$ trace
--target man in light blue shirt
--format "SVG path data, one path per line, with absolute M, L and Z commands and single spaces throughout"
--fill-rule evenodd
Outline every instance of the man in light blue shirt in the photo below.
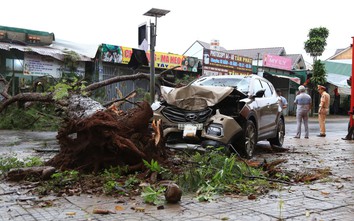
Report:
M 302 85 L 300 85 L 298 89 L 299 93 L 296 97 L 293 103 L 297 105 L 296 113 L 297 125 L 297 130 L 296 134 L 294 138 L 300 138 L 301 134 L 301 127 L 302 121 L 304 122 L 305 132 L 305 138 L 309 139 L 308 120 L 308 114 L 311 109 L 312 105 L 312 101 L 311 96 L 306 93 L 306 88 Z
M 288 103 L 285 97 L 283 97 L 280 89 L 276 89 L 276 90 L 278 97 L 279 101 L 279 105 L 281 108 L 283 112 L 283 114 L 285 114 L 283 110 L 287 108 Z

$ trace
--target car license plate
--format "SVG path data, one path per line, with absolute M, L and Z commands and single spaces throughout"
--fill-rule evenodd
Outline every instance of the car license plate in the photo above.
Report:
M 183 133 L 183 137 L 194 137 L 196 136 L 197 126 L 190 124 L 186 124 L 184 127 Z
M 178 123 L 178 129 L 180 130 L 184 130 L 187 125 L 192 125 L 196 127 L 198 131 L 199 130 L 202 130 L 203 128 L 203 124 L 184 124 L 180 123 L 179 125 Z

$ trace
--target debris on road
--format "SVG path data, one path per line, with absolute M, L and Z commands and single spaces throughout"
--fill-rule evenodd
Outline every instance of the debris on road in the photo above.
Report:
M 10 170 L 7 174 L 7 179 L 10 181 L 15 181 L 17 182 L 25 179 L 31 177 L 32 179 L 37 178 L 35 179 L 40 179 L 45 180 L 49 178 L 55 172 L 55 168 L 50 166 L 40 166 L 38 167 L 16 168 Z
M 92 213 L 95 214 L 100 214 L 104 215 L 109 214 L 115 214 L 116 212 L 109 210 L 105 209 L 95 208 Z

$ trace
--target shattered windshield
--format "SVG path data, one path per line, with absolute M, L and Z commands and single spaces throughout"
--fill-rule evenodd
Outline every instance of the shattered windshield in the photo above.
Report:
M 236 87 L 237 85 L 241 80 L 241 78 L 203 78 L 193 83 L 196 85 L 203 86 L 223 86 Z
M 237 85 L 237 89 L 242 92 L 246 94 L 249 92 L 249 89 L 251 78 L 243 78 Z
M 240 91 L 244 93 L 247 93 L 249 90 L 250 78 L 226 78 L 228 77 L 222 78 L 217 78 L 211 77 L 209 78 L 203 78 L 199 79 L 193 83 L 193 85 L 206 86 L 216 86 L 233 87 Z

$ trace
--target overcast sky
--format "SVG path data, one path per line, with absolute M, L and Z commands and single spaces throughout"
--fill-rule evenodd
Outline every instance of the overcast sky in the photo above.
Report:
M 58 1 L 40 0 L 1 1 L 0 25 L 42 31 L 53 32 L 56 38 L 71 41 L 98 45 L 102 43 L 138 48 L 138 27 L 141 23 L 150 21 L 150 17 L 142 15 L 152 8 L 171 10 L 168 14 L 158 19 L 157 26 L 157 42 L 156 51 L 183 54 L 197 39 L 209 43 L 213 39 L 219 40 L 221 46 L 229 50 L 274 47 L 284 47 L 288 54 L 302 54 L 307 62 L 312 63 L 312 59 L 307 55 L 303 48 L 310 28 L 325 27 L 329 30 L 326 49 L 321 59 L 324 60 L 333 55 L 336 49 L 350 47 L 354 33 L 352 0 L 340 0 L 336 1 L 322 0 L 299 0 L 295 1 L 283 0 L 219 0 L 215 1 L 207 0 L 180 0 L 176 1 L 166 0 L 102 0 L 98 1 L 86 0 L 64 0 Z

